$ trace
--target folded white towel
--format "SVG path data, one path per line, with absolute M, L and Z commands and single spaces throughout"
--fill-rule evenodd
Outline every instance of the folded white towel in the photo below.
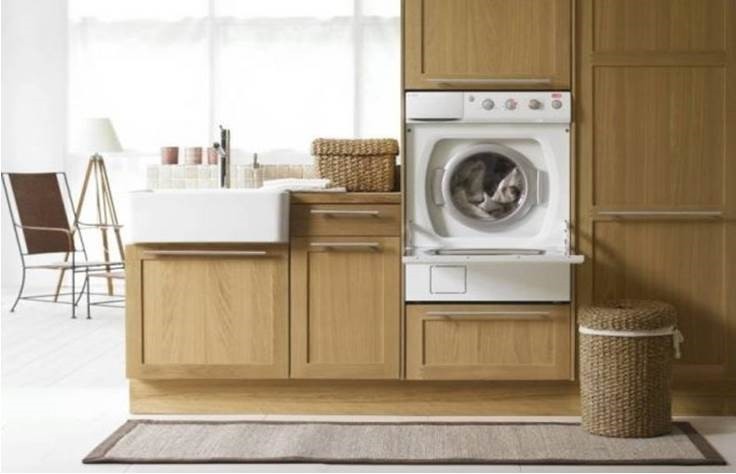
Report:
M 327 179 L 309 179 L 287 178 L 285 179 L 277 179 L 265 181 L 263 187 L 266 188 L 293 191 L 344 191 L 344 188 L 330 188 L 331 182 Z

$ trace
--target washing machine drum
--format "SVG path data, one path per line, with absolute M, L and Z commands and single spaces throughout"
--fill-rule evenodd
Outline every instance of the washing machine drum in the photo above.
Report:
M 441 186 L 441 199 L 435 199 L 435 204 L 445 207 L 453 217 L 473 227 L 486 228 L 518 221 L 523 218 L 537 201 L 537 182 L 539 178 L 537 170 L 525 156 L 513 149 L 498 144 L 482 144 L 465 148 L 450 158 L 439 176 L 435 175 L 435 189 Z

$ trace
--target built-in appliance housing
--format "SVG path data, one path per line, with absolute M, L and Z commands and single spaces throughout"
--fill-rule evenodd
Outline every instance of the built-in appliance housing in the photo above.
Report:
M 404 262 L 406 266 L 406 301 L 570 301 L 570 264 L 582 262 L 582 257 L 570 254 L 570 136 L 571 98 L 569 92 L 408 92 L 406 96 L 406 207 L 407 248 Z

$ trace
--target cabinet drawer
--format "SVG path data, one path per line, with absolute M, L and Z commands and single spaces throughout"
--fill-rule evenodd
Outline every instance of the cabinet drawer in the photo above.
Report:
M 419 380 L 558 380 L 570 379 L 572 375 L 570 305 L 535 305 L 407 305 L 406 318 L 406 373 L 408 379 Z
M 291 234 L 295 236 L 400 236 L 401 218 L 400 205 L 341 205 L 292 205 L 291 210 Z

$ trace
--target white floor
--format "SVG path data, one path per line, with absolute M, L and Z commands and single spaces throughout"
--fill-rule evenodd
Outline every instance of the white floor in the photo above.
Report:
M 129 417 L 126 383 L 124 375 L 124 315 L 121 309 L 96 308 L 92 320 L 80 319 L 70 320 L 67 306 L 22 302 L 14 314 L 8 312 L 13 296 L 4 292 L 2 300 L 1 328 L 2 334 L 2 388 L 1 465 L 3 472 L 119 472 L 282 472 L 286 471 L 313 472 L 375 471 L 470 472 L 583 471 L 736 472 L 736 417 L 688 418 L 730 462 L 730 466 L 681 468 L 670 466 L 649 467 L 533 466 L 374 466 L 316 465 L 84 465 L 79 461 L 94 447 Z M 255 416 L 254 419 L 281 419 L 294 417 L 270 416 Z M 397 419 L 397 417 L 369 417 L 373 419 Z M 490 419 L 476 416 L 473 420 Z M 298 417 L 324 419 L 329 417 Z

